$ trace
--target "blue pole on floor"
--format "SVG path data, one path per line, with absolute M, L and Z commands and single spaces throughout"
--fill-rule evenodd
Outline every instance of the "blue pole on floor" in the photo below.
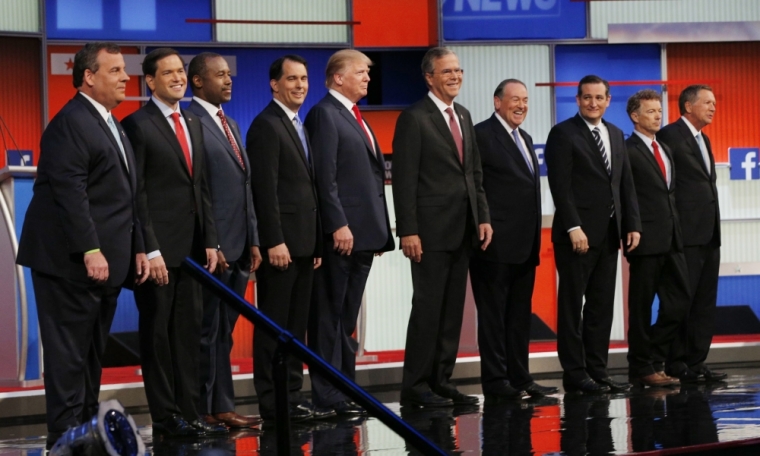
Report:
M 256 330 L 263 330 L 275 339 L 280 341 L 280 349 L 286 351 L 308 365 L 310 372 L 314 372 L 325 378 L 335 387 L 365 409 L 422 453 L 428 455 L 439 455 L 443 456 L 447 454 L 368 393 L 353 381 L 329 364 L 260 311 L 236 294 L 204 268 L 190 258 L 186 258 L 182 266 L 189 273 L 200 283 L 254 324 Z

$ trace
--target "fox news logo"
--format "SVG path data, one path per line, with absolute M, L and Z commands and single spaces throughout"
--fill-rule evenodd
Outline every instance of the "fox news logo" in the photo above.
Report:
M 760 166 L 757 161 L 760 157 L 760 148 L 729 148 L 730 172 L 730 180 L 760 180 Z
M 499 15 L 499 13 L 512 16 L 517 15 L 523 16 L 530 15 L 557 15 L 560 11 L 560 0 L 444 0 L 444 11 L 448 13 L 460 14 L 463 13 L 478 13 L 488 15 Z

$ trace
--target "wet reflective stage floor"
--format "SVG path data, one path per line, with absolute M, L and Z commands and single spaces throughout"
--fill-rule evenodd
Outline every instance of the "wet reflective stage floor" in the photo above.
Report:
M 583 396 L 559 394 L 535 401 L 526 400 L 494 405 L 483 404 L 469 408 L 399 409 L 398 392 L 379 392 L 376 396 L 444 450 L 452 454 L 515 455 L 547 454 L 592 455 L 641 453 L 662 454 L 760 455 L 760 367 L 725 369 L 729 376 L 726 382 L 682 387 L 678 389 L 638 389 L 626 394 Z M 292 424 L 291 455 L 400 455 L 417 453 L 383 424 L 373 418 L 357 420 L 331 420 Z M 149 417 L 144 414 L 133 414 L 151 454 L 159 455 L 276 455 L 276 436 L 273 428 L 266 427 L 233 432 L 222 438 L 153 441 Z M 44 424 L 0 427 L 0 455 L 44 455 Z M 460 385 L 460 391 L 470 394 L 480 394 L 480 385 Z M 256 404 L 238 406 L 238 413 L 257 414 Z M 561 386 L 559 379 L 542 379 L 541 384 Z

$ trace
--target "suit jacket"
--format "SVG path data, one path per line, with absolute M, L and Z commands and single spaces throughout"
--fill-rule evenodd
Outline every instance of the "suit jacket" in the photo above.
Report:
M 330 234 L 347 224 L 354 236 L 354 251 L 391 251 L 395 246 L 389 223 L 384 183 L 385 164 L 383 156 L 373 132 L 369 129 L 377 148 L 376 153 L 353 114 L 333 96 L 329 93 L 316 104 L 307 115 L 305 126 L 309 133 L 320 206 L 320 215 L 324 234 Z
M 527 147 L 533 167 L 532 172 L 515 142 L 494 113 L 490 118 L 474 126 L 481 161 L 483 176 L 483 187 L 487 200 L 494 234 L 492 243 L 486 251 L 476 249 L 475 256 L 484 260 L 508 264 L 521 264 L 527 262 L 538 265 L 540 247 L 541 209 L 540 179 L 537 172 L 539 165 L 534 151 L 532 137 L 522 129 L 518 129 Z
M 126 167 L 119 147 L 108 125 L 92 104 L 78 92 L 52 120 L 44 132 L 41 141 L 41 152 L 34 189 L 34 195 L 26 214 L 18 251 L 17 262 L 34 270 L 66 279 L 89 282 L 84 264 L 83 252 L 100 248 L 109 265 L 108 286 L 122 286 L 130 273 L 135 254 L 145 251 L 135 203 L 136 181 L 136 167 L 131 146 L 120 124 L 114 119 L 125 150 L 129 171 Z
M 249 257 L 250 246 L 259 246 L 257 230 L 257 219 L 252 198 L 251 183 L 251 169 L 237 123 L 231 117 L 226 117 L 227 123 L 238 146 L 245 165 L 245 170 L 240 164 L 230 142 L 206 109 L 194 100 L 187 109 L 197 115 L 203 128 L 203 136 L 205 151 L 206 175 L 210 188 L 212 207 L 219 246 L 228 262 L 237 261 L 243 252 Z
M 201 122 L 192 112 L 180 110 L 185 120 L 193 148 L 192 177 L 187 167 L 183 152 L 174 132 L 158 106 L 151 99 L 146 105 L 126 118 L 123 123 L 134 149 L 136 161 L 138 192 L 138 210 L 144 233 L 146 252 L 160 251 L 167 267 L 179 267 L 187 255 L 202 263 L 206 261 L 204 248 L 216 248 L 218 244 L 211 206 L 211 198 L 205 170 L 205 150 Z M 195 227 L 200 230 L 198 239 L 194 243 Z
M 292 121 L 278 104 L 272 100 L 266 108 L 254 119 L 248 131 L 246 141 L 249 158 L 253 166 L 253 194 L 259 217 L 259 228 L 262 248 L 268 249 L 285 242 L 292 257 L 320 257 L 322 249 L 322 238 L 319 220 L 317 193 L 311 165 Z
M 397 235 L 401 237 L 416 234 L 420 236 L 423 251 L 452 251 L 460 246 L 469 220 L 474 222 L 475 227 L 483 223 L 490 223 L 490 217 L 485 193 L 483 189 L 481 162 L 470 113 L 460 105 L 454 102 L 454 109 L 459 117 L 462 132 L 464 164 L 460 163 L 457 148 L 447 122 L 430 97 L 426 95 L 422 100 L 403 111 L 397 120 L 393 143 L 393 192 L 396 217 Z M 474 246 L 478 243 L 476 228 L 472 240 Z
M 621 237 L 626 233 L 641 230 L 638 204 L 622 131 L 611 123 L 602 120 L 609 131 L 611 146 L 611 177 L 607 172 L 603 158 L 591 132 L 579 114 L 554 126 L 551 130 L 546 144 L 545 155 L 550 187 L 556 209 L 552 229 L 552 242 L 567 244 L 571 242 L 567 230 L 579 225 L 586 235 L 590 246 L 598 246 L 603 240 L 607 232 L 611 210 L 611 204 L 614 200 L 615 216 L 618 232 Z
M 678 172 L 676 201 L 676 205 L 682 225 L 683 242 L 684 246 L 694 246 L 705 245 L 713 241 L 716 247 L 721 245 L 719 201 L 716 184 L 715 164 L 710 141 L 706 134 L 702 133 L 710 160 L 710 174 L 708 175 L 698 143 L 683 119 L 679 119 L 661 129 L 656 137 L 669 146 L 673 155 L 675 166 Z
M 642 226 L 642 232 L 639 246 L 627 255 L 655 255 L 668 253 L 675 242 L 676 250 L 681 251 L 683 246 L 681 236 L 681 230 L 676 207 L 676 174 L 671 150 L 660 140 L 661 151 L 671 163 L 671 183 L 669 187 L 652 152 L 640 137 L 634 133 L 626 141 L 630 164 L 636 191 Z

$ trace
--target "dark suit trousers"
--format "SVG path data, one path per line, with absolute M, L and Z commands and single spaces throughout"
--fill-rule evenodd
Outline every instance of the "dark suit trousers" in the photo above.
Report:
M 668 253 L 659 255 L 629 256 L 630 272 L 628 307 L 629 313 L 628 348 L 629 377 L 639 377 L 649 375 L 664 369 L 664 364 L 669 354 L 671 345 L 684 321 L 689 304 L 688 273 L 684 254 L 671 249 Z M 656 324 L 651 324 L 651 312 L 655 294 L 659 297 L 660 304 Z
M 714 331 L 714 322 L 716 309 L 718 281 L 720 262 L 720 247 L 707 245 L 683 247 L 688 269 L 689 285 L 691 301 L 685 325 L 682 325 L 679 337 L 674 342 L 671 357 L 674 364 L 684 363 L 693 370 L 699 371 L 703 365 L 709 351 Z M 672 366 L 677 369 L 684 366 Z
M 139 312 L 139 325 L 141 358 L 145 390 L 152 420 L 156 422 L 167 418 L 174 414 L 182 415 L 186 420 L 194 420 L 198 418 L 199 388 L 199 361 L 201 325 L 203 312 L 202 287 L 186 272 L 179 268 L 168 268 L 169 285 L 159 287 L 149 280 L 135 289 L 135 296 Z
M 619 244 L 614 218 L 611 218 L 605 239 L 596 247 L 590 247 L 586 254 L 580 255 L 572 251 L 572 244 L 554 244 L 554 253 L 559 276 L 558 303 L 558 353 L 566 381 L 579 382 L 588 377 L 596 379 L 607 377 L 607 361 L 614 306 L 614 298 Z
M 203 315 L 201 332 L 199 369 L 200 375 L 200 404 L 199 413 L 204 414 L 213 414 L 229 412 L 235 410 L 230 354 L 233 343 L 231 335 L 240 314 L 204 287 L 203 292 Z M 239 296 L 244 297 L 250 274 L 250 249 L 246 246 L 243 253 L 238 260 L 230 264 L 229 268 L 219 276 L 220 280 Z
M 32 270 L 32 276 L 39 317 L 40 335 L 43 346 L 43 362 L 45 377 L 46 416 L 48 433 L 60 433 L 89 420 L 97 412 L 102 368 L 101 361 L 116 308 L 120 287 L 109 287 L 72 281 Z
M 315 271 L 314 285 L 310 315 L 308 343 L 311 349 L 338 370 L 351 379 L 355 378 L 356 353 L 358 349 L 358 342 L 353 338 L 366 283 L 373 261 L 374 253 L 365 251 L 353 252 L 348 256 L 338 254 L 333 247 L 332 234 L 325 238 L 325 248 L 321 267 Z M 316 406 L 327 407 L 337 402 L 347 400 L 344 395 L 316 373 L 310 372 L 312 384 L 312 397 Z
M 266 251 L 262 251 L 263 261 L 257 272 L 257 308 L 275 322 L 290 332 L 297 340 L 304 342 L 307 329 L 313 277 L 313 257 L 292 257 L 292 262 L 284 272 L 272 266 Z M 275 405 L 274 383 L 272 371 L 273 359 L 277 345 L 277 341 L 263 331 L 254 329 L 254 385 L 259 401 L 260 411 L 274 413 Z M 293 355 L 288 355 L 288 382 L 289 398 L 291 403 L 299 403 L 303 400 L 301 393 L 303 382 L 303 363 Z
M 486 261 L 473 257 L 470 261 L 470 280 L 478 312 L 478 341 L 481 359 L 481 381 L 484 393 L 500 394 L 504 385 L 523 386 L 533 381 L 529 371 L 529 347 L 532 298 L 535 280 L 536 264 L 505 264 Z
M 455 366 L 461 332 L 468 268 L 471 253 L 470 240 L 471 230 L 466 230 L 465 235 L 460 246 L 455 251 L 425 251 L 423 239 L 423 253 L 421 263 L 411 262 L 413 289 L 412 307 L 407 332 L 402 384 L 402 397 L 407 390 L 422 393 L 429 391 L 442 391 L 456 389 L 450 380 Z

